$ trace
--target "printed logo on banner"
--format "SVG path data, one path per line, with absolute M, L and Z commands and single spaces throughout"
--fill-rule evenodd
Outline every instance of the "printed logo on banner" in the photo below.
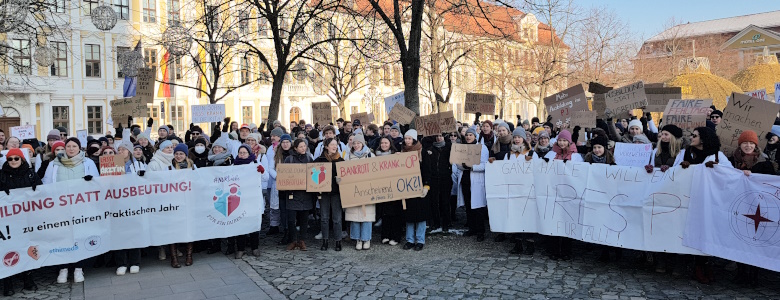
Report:
M 780 209 L 776 203 L 780 203 L 780 199 L 770 193 L 757 191 L 747 191 L 737 197 L 731 206 L 732 213 L 730 223 L 732 232 L 741 240 L 753 246 L 764 247 L 772 246 L 780 241 L 778 234 L 779 227 L 777 223 L 777 217 L 780 216 Z
M 72 247 L 64 247 L 56 248 L 49 250 L 49 253 L 54 253 L 71 252 L 76 251 L 79 249 L 78 244 L 76 241 Z
M 326 180 L 326 170 L 324 166 L 320 166 L 319 170 L 315 169 L 317 168 L 312 168 L 312 175 L 311 179 L 315 184 L 319 184 Z
M 7 267 L 13 267 L 17 265 L 20 259 L 20 257 L 19 253 L 15 251 L 11 251 L 11 252 L 6 253 L 3 258 L 3 264 Z
M 89 251 L 93 251 L 99 248 L 101 243 L 101 239 L 100 236 L 94 235 L 89 237 L 85 240 L 85 248 Z
M 240 203 L 240 198 L 241 194 L 239 185 L 235 183 L 231 183 L 229 186 L 229 191 L 225 192 L 223 189 L 219 189 L 215 192 L 215 196 L 213 198 L 215 202 L 214 206 L 216 210 L 226 217 L 230 216 L 238 207 Z
M 27 254 L 32 258 L 37 261 L 39 259 L 39 255 L 38 246 L 29 246 L 28 249 Z

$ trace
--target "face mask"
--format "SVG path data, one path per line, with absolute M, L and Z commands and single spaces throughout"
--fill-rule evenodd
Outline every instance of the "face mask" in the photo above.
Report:
M 195 148 L 195 152 L 199 154 L 202 154 L 205 150 L 205 146 L 196 146 Z

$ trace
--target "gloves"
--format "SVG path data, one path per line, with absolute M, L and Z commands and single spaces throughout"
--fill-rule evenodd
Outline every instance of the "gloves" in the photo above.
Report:
M 194 127 L 194 123 L 190 123 L 189 126 L 189 130 L 191 131 Z
M 87 175 L 82 178 L 86 181 L 91 181 L 93 177 L 92 175 Z
M 526 156 L 525 159 L 527 161 L 531 161 L 532 160 L 532 156 Z
M 132 124 L 133 118 L 132 116 L 128 116 L 127 121 L 128 126 Z
M 714 165 L 719 163 L 714 161 L 710 161 L 705 163 L 705 166 L 709 168 L 714 168 Z
M 257 168 L 257 172 L 262 173 L 266 172 L 265 171 L 264 167 L 262 165 L 258 165 Z
M 3 188 L 3 191 L 8 195 L 10 195 L 10 192 L 8 188 L 6 187 L 7 188 Z
M 648 174 L 653 172 L 654 168 L 652 165 L 648 164 L 644 166 L 645 169 Z
M 466 170 L 470 170 L 471 168 L 466 165 L 464 164 L 466 163 L 462 163 L 462 165 L 465 171 Z
M 683 162 L 682 161 L 680 165 L 683 169 L 687 169 L 690 165 L 690 162 L 684 161 Z
M 568 160 L 569 159 L 563 159 L 563 161 L 565 164 Z
M 340 184 L 342 179 L 343 178 L 337 177 L 336 176 L 336 180 L 337 184 Z
M 147 121 L 147 127 L 151 127 L 153 126 L 153 122 L 154 122 L 153 118 L 150 117 Z
M 488 159 L 489 163 L 493 163 L 495 160 L 495 158 L 493 157 L 491 157 Z
M 229 124 L 231 119 L 231 117 L 227 117 L 225 118 L 224 119 L 224 123 L 225 123 Z
M 548 115 L 547 120 L 546 118 L 547 122 L 551 122 L 553 117 L 550 115 Z
M 662 165 L 660 168 L 660 169 L 662 172 L 666 172 L 669 168 L 669 166 L 667 165 Z
M 521 120 L 521 115 L 516 115 L 516 118 L 519 120 Z
M 499 119 L 499 115 L 494 115 L 494 119 Z
M 647 112 L 645 115 L 647 120 L 650 121 L 652 120 L 652 116 L 650 112 Z
M 477 119 L 481 117 L 482 114 L 480 112 L 476 112 L 478 113 L 475 113 L 475 115 Z
M 422 188 L 422 192 L 421 194 L 422 198 L 425 198 L 427 195 L 430 188 L 428 186 L 424 186 L 423 190 Z
M 33 183 L 33 185 L 31 187 L 33 191 L 36 191 L 37 186 L 38 185 Z
M 549 158 L 545 157 L 541 158 L 546 162 L 550 163 L 549 162 Z
M 137 172 L 139 176 L 143 177 L 145 174 L 145 170 L 141 170 Z

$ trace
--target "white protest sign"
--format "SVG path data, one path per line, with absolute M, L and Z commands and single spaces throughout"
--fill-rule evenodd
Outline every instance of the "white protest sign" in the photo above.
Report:
M 191 115 L 192 123 L 199 123 L 220 122 L 226 117 L 225 104 L 208 104 L 206 105 L 191 105 Z
M 12 127 L 10 128 L 11 136 L 19 138 L 21 140 L 28 139 L 32 139 L 36 138 L 35 130 L 35 126 L 33 125 L 24 125 L 22 126 L 18 126 Z
M 751 96 L 751 97 L 763 100 L 768 100 L 768 96 L 766 90 L 767 89 L 758 89 L 760 90 L 749 91 L 751 92 L 746 92 L 745 95 Z
M 641 144 L 619 143 L 615 143 L 614 156 L 616 165 L 625 166 L 643 167 L 649 163 L 653 148 L 651 144 Z
M 545 235 L 566 237 L 587 242 L 643 251 L 702 254 L 697 250 L 683 246 L 681 238 L 687 216 L 693 170 L 676 167 L 663 172 L 657 169 L 648 174 L 644 168 L 557 161 L 546 162 L 540 159 L 529 161 L 497 161 L 486 165 L 486 192 L 491 230 L 498 232 L 537 232 Z
M 0 192 L 0 243 L 5 255 L 11 254 L 15 259 L 0 269 L 0 278 L 43 267 L 72 263 L 111 251 L 229 237 L 259 231 L 264 205 L 261 190 L 261 181 L 254 166 L 242 166 L 218 167 L 162 172 L 147 172 L 145 176 L 129 175 L 98 177 L 90 181 L 76 180 L 39 185 L 35 192 L 28 188 L 10 190 L 10 196 Z M 21 207 L 37 207 L 33 211 Z
M 87 142 L 88 131 L 85 129 L 81 130 L 77 130 L 76 132 L 76 135 L 82 145 L 86 147 L 88 140 Z
M 396 103 L 400 103 L 401 105 L 405 105 L 404 91 L 400 92 L 385 98 L 384 100 L 386 111 L 388 115 L 392 108 Z

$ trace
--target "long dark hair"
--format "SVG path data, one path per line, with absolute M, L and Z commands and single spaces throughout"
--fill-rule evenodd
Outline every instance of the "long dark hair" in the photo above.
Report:
M 382 140 L 388 140 L 390 146 L 389 147 L 390 152 L 392 153 L 396 153 L 397 151 L 397 150 L 394 146 L 394 144 L 391 137 L 389 135 L 385 135 L 381 137 L 377 146 L 377 149 L 374 151 L 382 151 L 381 148 L 381 144 Z
M 297 139 L 292 143 L 292 147 L 290 150 L 295 152 L 292 153 L 299 154 L 296 149 L 299 144 L 304 143 L 308 148 L 308 142 L 307 142 L 303 139 Z M 305 152 L 304 154 L 306 154 Z

